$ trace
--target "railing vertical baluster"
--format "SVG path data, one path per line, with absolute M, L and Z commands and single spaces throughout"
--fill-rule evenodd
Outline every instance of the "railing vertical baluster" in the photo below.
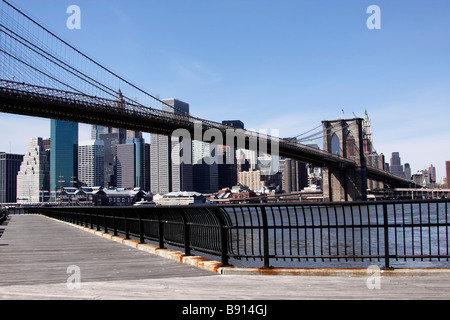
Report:
M 139 226 L 139 234 L 140 242 L 141 244 L 145 243 L 144 234 L 144 224 L 142 220 L 141 213 L 139 212 L 137 212 L 138 216 Z
M 182 208 L 180 211 L 181 218 L 182 217 L 184 229 L 184 238 L 185 254 L 186 256 L 190 256 L 191 255 L 191 251 L 190 246 L 191 246 L 190 241 L 190 225 L 186 214 Z
M 125 229 L 125 239 L 129 239 L 129 223 L 127 218 L 127 214 L 125 211 L 124 215 Z
M 113 232 L 114 236 L 117 236 L 118 235 L 117 224 L 115 211 L 113 208 L 112 212 L 113 224 Z
M 212 211 L 216 219 L 216 220 L 219 224 L 219 233 L 221 245 L 221 255 L 222 265 L 224 266 L 228 266 L 229 264 L 228 249 L 228 232 L 226 224 L 224 218 L 220 209 L 218 208 L 213 208 Z
M 107 233 L 108 233 L 107 218 L 107 212 L 103 211 L 103 215 L 104 227 L 104 232 Z
M 388 215 L 387 205 L 385 202 L 383 205 L 383 215 L 384 225 L 383 223 L 384 231 L 384 239 L 385 255 L 385 264 L 384 269 L 393 269 L 390 267 L 389 254 L 390 250 L 389 249 L 389 234 Z
M 158 221 L 158 232 L 159 248 L 163 249 L 164 247 L 164 222 L 161 218 L 161 212 L 159 212 L 157 213 Z
M 100 231 L 99 215 L 98 211 L 96 211 L 96 212 L 96 226 L 97 224 L 96 229 L 98 231 Z
M 267 214 L 264 206 L 261 206 L 261 214 L 263 226 L 263 252 L 264 268 L 270 268 L 269 246 L 269 234 L 268 225 Z

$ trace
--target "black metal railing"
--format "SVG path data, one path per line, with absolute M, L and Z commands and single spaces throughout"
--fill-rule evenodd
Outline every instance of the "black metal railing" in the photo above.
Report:
M 160 248 L 164 248 L 168 245 L 183 248 L 186 255 L 191 255 L 191 250 L 221 257 L 222 265 L 228 265 L 230 254 L 227 250 L 231 249 L 230 240 L 228 236 L 231 221 L 222 212 L 217 206 L 157 206 L 155 207 L 57 207 L 26 209 L 30 213 L 39 213 L 57 219 L 124 237 L 128 239 L 135 239 L 143 243 L 156 243 Z
M 239 264 L 269 268 L 274 265 L 279 266 L 301 266 L 306 264 L 325 266 L 340 266 L 353 265 L 347 262 L 366 263 L 378 263 L 387 268 L 393 267 L 393 261 L 406 263 L 412 267 L 418 260 L 447 265 L 450 257 L 449 246 L 450 219 L 449 214 L 449 200 L 422 200 L 420 201 L 403 201 L 311 203 L 180 206 L 132 207 L 84 207 L 40 208 L 33 211 L 55 218 L 123 236 L 127 238 L 134 238 L 142 242 L 155 242 L 161 249 L 168 245 L 184 248 L 185 254 L 190 256 L 192 250 L 221 257 L 222 265 Z
M 223 207 L 231 218 L 233 227 L 231 232 L 233 257 L 262 259 L 266 268 L 274 261 L 282 261 L 281 266 L 287 261 L 306 262 L 341 262 L 372 262 L 382 262 L 385 268 L 390 268 L 392 260 L 412 263 L 416 261 L 448 261 L 450 257 L 449 248 L 449 200 L 430 200 L 428 201 L 404 201 L 352 203 L 245 205 Z

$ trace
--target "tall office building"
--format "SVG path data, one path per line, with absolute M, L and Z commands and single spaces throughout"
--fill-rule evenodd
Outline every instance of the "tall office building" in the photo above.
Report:
M 141 133 L 134 133 L 134 131 L 130 131 L 125 129 L 108 127 L 96 125 L 93 125 L 91 131 L 91 140 L 103 140 L 105 152 L 104 159 L 104 182 L 103 186 L 107 188 L 117 187 L 116 149 L 116 145 L 121 144 L 125 144 L 130 135 L 133 138 Z M 119 108 L 124 108 L 125 102 L 121 90 L 119 89 L 116 95 L 114 103 L 114 107 Z M 132 132 L 132 134 L 128 133 Z
M 77 185 L 78 163 L 78 123 L 52 119 L 50 132 L 51 136 L 50 141 L 50 195 L 52 200 L 55 200 L 58 192 L 61 188 Z
M 410 180 L 412 175 L 411 168 L 409 163 L 405 163 L 404 168 L 405 178 L 409 180 Z
M 29 143 L 17 176 L 17 203 L 33 203 L 44 202 L 48 200 L 49 192 L 50 173 L 49 152 L 45 150 L 44 141 L 41 137 L 31 138 Z
M 286 158 L 284 162 L 283 175 L 283 190 L 287 193 L 302 191 L 301 190 L 308 185 L 308 178 L 306 164 L 302 162 Z
M 152 134 L 150 147 L 151 181 L 151 192 L 154 194 L 163 194 L 174 191 L 189 191 L 193 190 L 192 148 L 192 144 L 191 140 L 187 140 L 181 141 L 177 138 L 156 134 Z M 179 114 L 189 114 L 189 104 L 176 99 L 164 99 L 162 106 L 162 110 L 168 112 Z M 182 158 L 190 158 L 190 161 L 181 161 Z M 190 153 L 181 155 L 181 151 Z
M 171 192 L 172 188 L 172 181 L 171 158 L 170 152 L 171 150 L 171 138 L 163 135 L 151 134 L 150 155 L 151 177 L 151 192 L 154 194 L 165 194 Z
M 117 186 L 123 188 L 141 188 L 148 191 L 149 189 L 149 145 L 145 143 L 144 138 L 136 138 L 132 139 L 128 139 L 125 144 L 120 144 L 116 145 L 117 181 Z
M 363 129 L 363 140 L 364 152 L 370 154 L 374 153 L 373 144 L 373 138 L 370 118 L 369 118 L 367 110 L 365 110 L 365 114 L 363 120 L 363 125 L 362 123 Z
M 405 178 L 405 174 L 403 169 L 403 165 L 401 165 L 401 159 L 399 155 L 399 152 L 393 152 L 390 161 L 390 167 L 389 165 L 390 171 L 391 173 L 400 177 L 401 177 Z
M 117 156 L 116 151 L 116 147 L 120 142 L 120 136 L 118 132 L 113 133 L 105 133 L 99 134 L 99 140 L 103 141 L 104 147 L 104 182 L 103 187 L 110 188 L 117 187 L 116 156 Z
M 120 144 L 116 146 L 117 152 L 117 187 L 124 188 L 134 188 L 135 186 L 136 169 L 135 166 L 135 146 L 131 143 L 126 144 Z
M 429 168 L 428 166 L 428 170 L 430 174 L 430 183 L 432 184 L 436 183 L 436 169 L 433 165 L 432 163 Z
M 237 147 L 232 148 L 228 146 L 224 145 L 222 146 L 218 146 L 217 150 L 218 154 L 222 161 L 218 165 L 218 189 L 226 188 L 230 188 L 236 185 L 237 183 L 238 165 L 236 156 L 237 154 Z M 244 129 L 244 123 L 239 120 L 224 120 L 221 124 L 240 129 Z M 240 165 L 238 169 L 242 169 L 242 165 Z M 241 171 L 246 171 L 244 170 L 238 170 Z
M 102 186 L 104 185 L 104 157 L 105 151 L 104 146 L 104 142 L 100 140 L 89 140 L 80 142 L 78 148 L 78 179 L 82 185 L 91 187 Z
M 0 203 L 16 203 L 17 199 L 17 175 L 20 169 L 20 166 L 23 160 L 23 155 L 0 152 Z
M 215 148 L 210 144 L 205 142 L 199 141 L 192 141 L 193 174 L 193 190 L 202 193 L 213 193 L 218 191 L 219 187 L 219 178 L 218 165 L 217 161 L 213 160 L 215 158 L 215 154 L 213 154 L 216 148 Z

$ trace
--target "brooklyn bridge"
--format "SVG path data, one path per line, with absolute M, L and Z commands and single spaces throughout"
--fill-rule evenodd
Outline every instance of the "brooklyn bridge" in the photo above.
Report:
M 387 187 L 412 187 L 411 182 L 384 170 L 384 164 L 373 166 L 364 149 L 362 119 L 358 118 L 322 121 L 323 135 L 323 151 L 302 144 L 295 140 L 282 138 L 244 129 L 238 129 L 187 114 L 173 107 L 127 80 L 85 54 L 78 48 L 71 45 L 4 0 L 0 33 L 0 108 L 0 112 L 54 119 L 161 134 L 170 136 L 182 130 L 193 140 L 204 140 L 205 134 L 209 132 L 207 142 L 249 149 L 301 161 L 323 169 L 324 200 L 329 201 L 340 201 L 367 200 L 367 179 L 383 182 Z M 348 137 L 352 137 L 352 153 L 348 152 Z M 162 106 L 171 108 L 173 112 L 160 110 Z M 332 150 L 332 145 L 338 145 L 337 150 Z

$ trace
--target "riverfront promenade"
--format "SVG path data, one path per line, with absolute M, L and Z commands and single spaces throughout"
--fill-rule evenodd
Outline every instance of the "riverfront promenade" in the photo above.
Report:
M 367 285 L 368 275 L 351 273 L 338 275 L 331 273 L 322 276 L 280 275 L 246 275 L 241 272 L 233 274 L 219 274 L 152 254 L 85 231 L 68 224 L 37 215 L 12 215 L 5 224 L 0 226 L 0 299 L 110 299 L 197 300 L 231 300 L 250 299 L 254 300 L 327 299 L 450 299 L 450 271 L 442 270 L 438 272 L 417 272 L 413 271 L 392 276 L 382 276 L 379 280 L 379 289 L 369 289 Z M 80 273 L 80 288 L 70 288 L 73 283 L 69 266 L 78 266 Z

